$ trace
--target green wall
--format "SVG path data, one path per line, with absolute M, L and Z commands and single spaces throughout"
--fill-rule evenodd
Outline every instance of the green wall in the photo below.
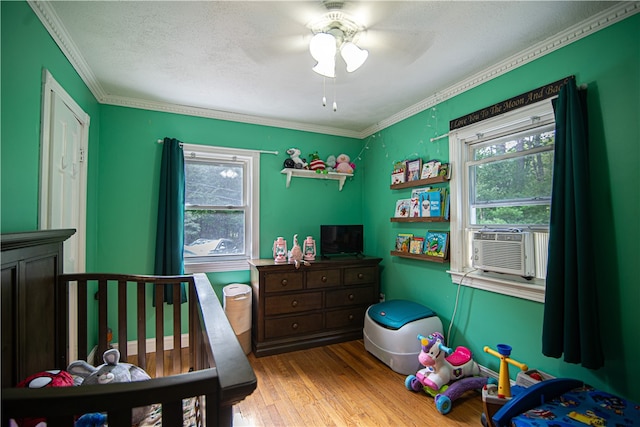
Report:
M 619 23 L 503 75 L 380 132 L 366 140 L 365 162 L 368 170 L 380 170 L 380 175 L 366 174 L 364 186 L 364 223 L 369 232 L 366 253 L 384 256 L 382 284 L 387 299 L 405 298 L 427 305 L 438 313 L 447 329 L 454 311 L 457 289 L 446 272 L 448 266 L 389 256 L 397 232 L 423 234 L 428 227 L 409 223 L 388 223 L 397 199 L 406 196 L 408 190 L 389 190 L 389 175 L 394 161 L 420 156 L 424 159 L 448 159 L 448 138 L 429 143 L 430 138 L 447 133 L 450 120 L 570 75 L 575 75 L 578 84 L 587 83 L 590 117 L 590 161 L 592 193 L 599 201 L 593 215 L 594 250 L 598 251 L 597 277 L 599 300 L 599 316 L 606 357 L 605 367 L 596 372 L 541 355 L 543 304 L 465 287 L 460 288 L 459 302 L 452 332 L 453 345 L 468 345 L 481 364 L 498 372 L 498 359 L 483 352 L 485 344 L 495 349 L 498 342 L 513 346 L 512 358 L 554 375 L 579 378 L 595 386 L 618 393 L 640 402 L 640 378 L 635 360 L 640 353 L 640 282 L 636 276 L 640 236 L 639 144 L 640 82 L 640 14 Z M 429 224 L 429 228 L 438 229 L 443 226 Z M 515 368 L 511 368 L 511 377 L 515 378 Z M 453 173 L 459 172 L 454 164 Z
M 479 363 L 498 371 L 498 360 L 482 352 L 482 347 L 505 343 L 513 346 L 513 358 L 554 375 L 573 377 L 640 402 L 640 385 L 634 361 L 640 350 L 640 332 L 636 306 L 640 300 L 640 285 L 634 275 L 640 237 L 639 145 L 640 77 L 639 14 L 468 91 L 362 140 L 98 104 L 25 2 L 1 2 L 2 52 L 1 229 L 2 233 L 37 229 L 41 83 L 42 68 L 46 68 L 90 116 L 87 270 L 144 273 L 152 272 L 158 166 L 161 148 L 155 141 L 167 136 L 191 143 L 280 151 L 280 155 L 261 155 L 261 215 L 260 256 L 270 258 L 273 239 L 281 234 L 290 240 L 294 234 L 318 236 L 319 223 L 364 223 L 366 254 L 382 257 L 382 287 L 388 298 L 407 298 L 427 305 L 437 312 L 448 329 L 459 288 L 452 284 L 445 265 L 389 257 L 397 232 L 424 233 L 425 227 L 388 222 L 400 192 L 389 190 L 389 175 L 394 161 L 414 157 L 448 159 L 447 138 L 431 143 L 431 137 L 446 133 L 449 120 L 572 74 L 589 85 L 591 187 L 602 202 L 593 214 L 593 231 L 603 249 L 597 268 L 600 302 L 599 317 L 606 346 L 606 367 L 594 372 L 541 355 L 542 304 L 462 287 L 450 345 L 469 345 Z M 290 189 L 285 189 L 285 177 L 280 172 L 287 148 L 299 147 L 304 155 L 318 150 L 322 158 L 345 151 L 357 164 L 356 174 L 339 193 L 336 182 L 293 178 Z M 217 293 L 228 283 L 249 281 L 248 272 L 209 273 Z M 446 224 L 432 227 L 446 229 Z

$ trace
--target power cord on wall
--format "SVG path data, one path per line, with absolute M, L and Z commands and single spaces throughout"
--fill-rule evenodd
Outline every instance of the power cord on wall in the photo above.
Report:
M 460 289 L 463 282 L 467 275 L 475 271 L 477 271 L 477 269 L 472 269 L 465 273 L 462 277 L 458 284 L 458 286 L 454 308 L 449 327 L 447 333 L 447 341 L 449 346 L 451 347 L 452 345 L 451 332 L 457 310 L 459 299 Z

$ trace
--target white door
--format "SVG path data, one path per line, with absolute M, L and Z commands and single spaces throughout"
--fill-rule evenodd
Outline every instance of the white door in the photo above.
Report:
M 89 117 L 62 88 L 53 78 L 46 69 L 43 75 L 43 90 L 41 150 L 40 229 L 74 228 L 77 232 L 64 242 L 64 273 L 85 272 L 86 199 L 87 161 L 87 152 Z M 77 353 L 77 342 L 74 337 L 77 320 L 77 304 L 71 303 L 69 322 L 71 330 L 69 344 L 70 351 L 69 360 L 74 360 Z M 76 292 L 75 286 L 70 289 L 70 299 L 75 302 Z

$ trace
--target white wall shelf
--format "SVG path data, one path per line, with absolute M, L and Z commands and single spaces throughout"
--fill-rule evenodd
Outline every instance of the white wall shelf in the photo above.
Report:
M 284 168 L 280 173 L 287 175 L 286 187 L 289 188 L 292 177 L 297 177 L 321 179 L 339 180 L 339 190 L 341 192 L 347 177 L 352 177 L 353 174 L 333 172 L 323 173 L 318 173 L 314 171 L 304 169 Z

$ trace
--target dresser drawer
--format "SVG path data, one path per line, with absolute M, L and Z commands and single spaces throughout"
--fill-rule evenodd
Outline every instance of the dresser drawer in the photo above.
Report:
M 276 319 L 269 319 L 265 320 L 265 338 L 269 339 L 318 331 L 323 329 L 322 314 L 317 312 L 316 314 L 312 314 L 296 316 L 292 316 Z
M 304 311 L 320 309 L 322 308 L 322 292 L 313 292 L 311 293 L 300 293 L 266 297 L 265 300 L 265 315 L 267 316 L 300 312 Z
M 329 269 L 327 270 L 311 271 L 307 272 L 307 276 L 306 281 L 307 288 L 317 288 L 337 286 L 341 285 L 340 279 L 340 275 L 341 271 L 338 269 Z
M 271 273 L 265 274 L 264 280 L 265 288 L 265 292 L 279 292 L 284 291 L 299 290 L 303 288 L 303 277 L 302 272 L 284 272 L 280 273 Z
M 346 268 L 344 272 L 344 282 L 346 285 L 361 284 L 372 283 L 377 281 L 377 273 L 378 269 L 375 267 L 357 267 L 355 268 Z
M 364 328 L 364 319 L 366 311 L 366 307 L 353 307 L 355 308 L 326 312 L 326 327 L 331 329 L 335 328 L 350 327 Z
M 334 307 L 354 305 L 372 304 L 374 300 L 374 292 L 372 287 L 361 287 L 363 288 L 358 288 L 330 291 L 326 292 L 326 308 Z

